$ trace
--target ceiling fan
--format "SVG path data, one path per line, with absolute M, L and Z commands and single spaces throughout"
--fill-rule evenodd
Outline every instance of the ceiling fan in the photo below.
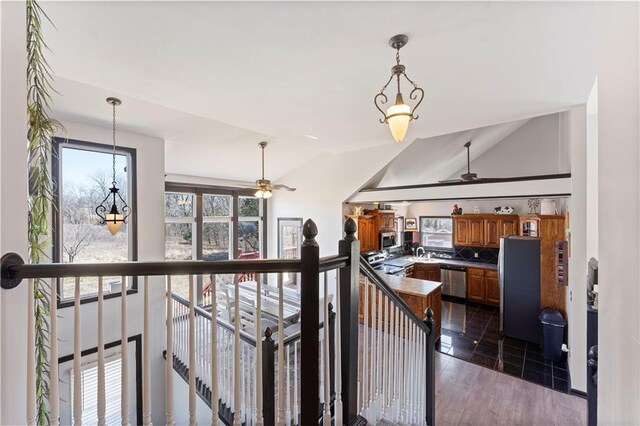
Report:
M 272 190 L 280 190 L 295 191 L 297 188 L 292 188 L 285 185 L 279 184 L 272 184 L 270 180 L 265 179 L 264 174 L 265 164 L 264 157 L 264 153 L 267 143 L 263 141 L 258 144 L 262 150 L 262 172 L 261 179 L 256 180 L 255 186 L 253 187 L 256 191 L 254 195 L 257 198 L 262 198 L 266 199 L 272 197 Z
M 492 181 L 497 180 L 494 178 L 478 178 L 476 173 L 472 173 L 470 170 L 470 152 L 471 140 L 463 145 L 467 150 L 467 172 L 462 174 L 459 179 L 444 180 L 440 180 L 439 183 L 447 183 L 462 182 L 469 183 L 473 182 Z

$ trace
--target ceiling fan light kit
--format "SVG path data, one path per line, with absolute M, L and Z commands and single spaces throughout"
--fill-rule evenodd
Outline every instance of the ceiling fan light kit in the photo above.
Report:
M 374 98 L 374 104 L 383 116 L 379 123 L 388 124 L 391 132 L 396 142 L 401 143 L 404 139 L 408 130 L 409 122 L 420 117 L 414 113 L 424 98 L 424 90 L 408 77 L 405 71 L 405 66 L 401 64 L 399 55 L 400 49 L 408 43 L 408 36 L 401 34 L 393 37 L 389 40 L 389 45 L 396 50 L 396 65 L 392 67 L 390 77 L 379 93 Z M 385 91 L 395 76 L 397 84 L 397 91 L 395 104 L 389 107 L 385 113 L 381 107 L 387 103 L 388 99 Z M 412 112 L 411 107 L 405 103 L 401 91 L 401 77 L 403 77 L 411 84 L 413 88 L 409 95 L 410 100 L 418 100 Z
M 264 175 L 265 165 L 264 154 L 267 142 L 263 141 L 258 144 L 261 149 L 261 164 L 262 170 L 261 179 L 256 180 L 256 186 L 254 187 L 255 191 L 254 196 L 259 199 L 266 199 L 270 198 L 274 194 L 271 192 L 275 189 L 278 190 L 282 189 L 295 192 L 296 188 L 292 188 L 285 185 L 278 185 L 272 184 L 270 180 L 265 179 Z

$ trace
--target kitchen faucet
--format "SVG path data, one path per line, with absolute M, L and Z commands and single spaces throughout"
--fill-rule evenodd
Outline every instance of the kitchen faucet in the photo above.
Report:
M 425 251 L 424 247 L 421 246 L 416 249 L 416 256 L 419 257 L 423 257 L 425 253 Z M 420 255 L 420 251 L 422 252 Z

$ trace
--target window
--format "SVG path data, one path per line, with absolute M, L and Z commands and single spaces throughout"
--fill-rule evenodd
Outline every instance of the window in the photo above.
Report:
M 419 219 L 420 241 L 422 246 L 428 249 L 439 250 L 445 250 L 449 251 L 453 249 L 453 220 L 449 217 L 427 217 L 421 216 Z
M 302 236 L 303 218 L 277 218 L 278 228 L 278 258 L 283 259 L 293 259 L 300 258 L 300 251 L 303 237 Z M 283 274 L 283 279 L 284 285 L 291 286 L 297 288 L 300 274 L 289 272 Z
M 211 261 L 233 259 L 251 259 L 260 258 L 266 246 L 263 214 L 266 201 L 253 197 L 251 190 L 233 190 L 226 188 L 217 188 L 195 187 L 173 184 L 167 184 L 165 196 L 165 256 L 167 260 L 190 260 L 194 259 Z M 172 281 L 172 291 L 182 297 L 188 298 L 188 276 L 173 276 Z M 211 283 L 209 277 L 196 276 L 197 300 L 201 304 L 203 294 L 207 292 Z M 228 275 L 216 276 L 216 283 L 231 283 L 234 276 Z
M 68 263 L 121 262 L 137 259 L 136 246 L 135 199 L 135 150 L 119 147 L 116 152 L 116 179 L 122 195 L 134 213 L 116 235 L 111 235 L 95 213 L 95 209 L 109 192 L 112 181 L 112 147 L 80 141 L 68 141 L 55 138 L 52 173 L 55 191 L 54 196 L 53 223 L 54 233 L 53 258 L 54 262 Z M 67 278 L 57 282 L 61 307 L 73 303 L 75 278 Z M 98 281 L 96 277 L 86 277 L 81 279 L 80 289 L 83 302 L 96 300 Z M 105 297 L 116 296 L 120 293 L 122 277 L 104 277 Z M 127 287 L 132 291 L 138 287 L 135 280 L 127 277 Z
M 106 424 L 117 424 L 121 423 L 121 370 L 122 362 L 121 357 L 109 360 L 105 360 L 105 415 Z M 96 422 L 98 411 L 98 368 L 97 364 L 93 363 L 84 367 L 81 372 L 81 386 L 82 424 L 92 424 Z M 73 413 L 74 392 L 73 394 L 74 372 L 71 370 L 71 410 Z

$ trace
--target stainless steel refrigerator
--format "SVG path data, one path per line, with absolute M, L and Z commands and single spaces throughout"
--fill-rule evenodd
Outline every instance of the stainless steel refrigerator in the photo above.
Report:
M 506 236 L 501 238 L 498 268 L 500 291 L 500 330 L 505 336 L 519 339 L 534 343 L 540 343 L 540 327 L 538 317 L 540 309 L 540 239 L 532 237 Z

